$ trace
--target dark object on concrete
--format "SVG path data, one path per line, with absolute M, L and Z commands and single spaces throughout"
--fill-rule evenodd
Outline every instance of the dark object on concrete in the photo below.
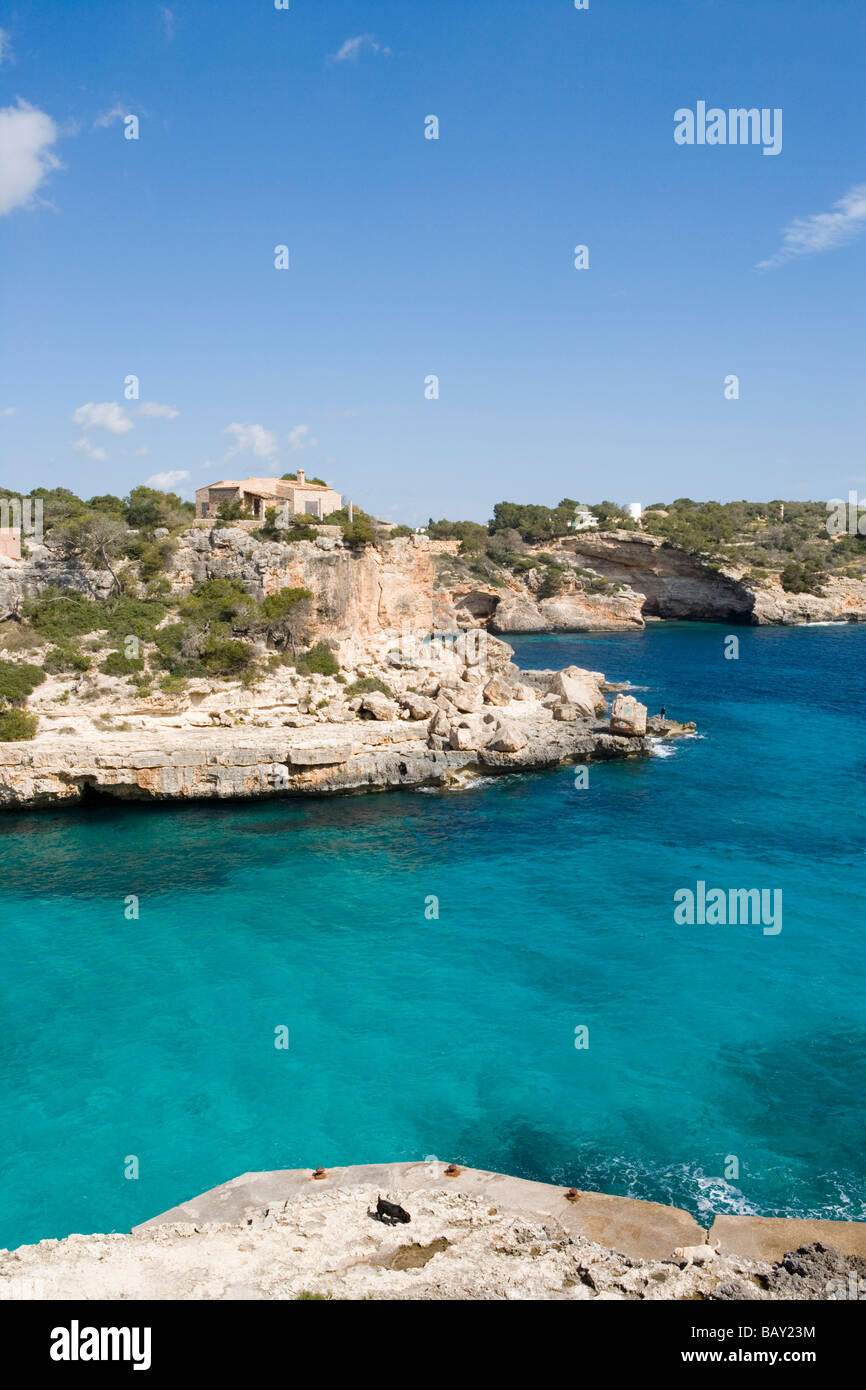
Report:
M 379 1195 L 376 1210 L 378 1219 L 385 1224 L 394 1225 L 398 1223 L 407 1225 L 411 1220 L 410 1215 L 398 1204 L 387 1201 Z

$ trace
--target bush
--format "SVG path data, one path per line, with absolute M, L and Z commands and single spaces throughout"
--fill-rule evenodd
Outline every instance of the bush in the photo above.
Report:
M 43 669 L 50 674 L 58 674 L 70 672 L 84 672 L 90 669 L 91 662 L 88 656 L 72 643 L 60 643 L 45 658 Z
M 32 739 L 36 734 L 38 726 L 38 719 L 35 715 L 19 709 L 0 710 L 0 742 L 6 742 Z
M 220 578 L 206 581 L 195 586 L 191 593 L 180 605 L 180 611 L 185 617 L 201 623 L 210 623 L 214 622 L 234 624 L 251 616 L 255 607 L 254 601 L 238 580 Z
M 45 671 L 40 667 L 26 663 L 16 663 L 0 660 L 0 699 L 12 704 L 22 704 L 32 692 L 45 678 Z
M 56 590 L 47 590 L 41 597 L 25 604 L 24 611 L 34 628 L 50 639 L 60 643 L 67 638 L 80 636 L 99 629 L 105 625 L 105 614 L 103 606 L 77 593 L 63 594 Z
M 336 676 L 340 669 L 333 652 L 325 642 L 319 642 L 297 658 L 295 665 L 298 673 L 306 675 L 317 674 L 328 676 Z
M 382 693 L 390 699 L 395 699 L 394 693 L 384 681 L 377 677 L 363 677 L 357 679 L 346 687 L 345 695 L 350 698 L 356 696 L 375 692 Z
M 130 658 L 120 651 L 113 651 L 100 663 L 99 670 L 109 676 L 126 676 L 138 674 L 144 671 L 145 663 L 142 658 Z
M 201 652 L 201 661 L 207 674 L 226 678 L 237 677 L 249 672 L 253 664 L 253 654 L 250 648 L 245 642 L 231 638 L 225 639 L 218 636 L 209 636 Z
M 344 523 L 342 527 L 343 539 L 353 548 L 358 548 L 374 543 L 376 538 L 372 518 L 364 514 L 359 514 L 354 517 L 353 521 Z
M 780 575 L 780 581 L 784 591 L 796 593 L 805 593 L 815 595 L 820 592 L 824 577 L 820 570 L 811 562 L 799 562 L 795 560 L 789 560 L 783 568 Z

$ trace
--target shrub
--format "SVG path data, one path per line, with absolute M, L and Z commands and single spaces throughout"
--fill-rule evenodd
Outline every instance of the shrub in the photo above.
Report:
M 91 661 L 87 655 L 72 643 L 60 643 L 45 658 L 43 669 L 50 674 L 58 674 L 70 672 L 84 672 L 90 669 Z
M 0 711 L 0 742 L 6 742 L 32 739 L 36 734 L 38 726 L 38 718 L 34 715 L 21 709 L 9 709 Z
M 210 635 L 201 651 L 201 661 L 208 675 L 224 677 L 236 677 L 249 672 L 253 664 L 253 654 L 250 647 L 243 641 Z
M 40 597 L 25 604 L 24 611 L 35 629 L 50 639 L 59 642 L 71 637 L 77 637 L 102 628 L 105 623 L 105 612 L 103 606 L 77 593 L 64 594 L 56 590 L 48 590 Z
M 40 667 L 26 663 L 15 663 L 0 659 L 0 699 L 12 704 L 22 704 L 32 692 L 45 678 L 45 671 Z
M 191 594 L 180 603 L 180 613 L 190 619 L 203 623 L 216 622 L 233 624 L 250 617 L 255 607 L 254 601 L 238 580 L 220 578 L 202 582 L 194 587 Z
M 186 680 L 182 677 L 171 673 L 167 673 L 160 678 L 159 685 L 160 689 L 167 693 L 172 694 L 181 693 L 186 687 Z
M 343 539 L 353 548 L 359 548 L 375 542 L 375 533 L 372 519 L 364 513 L 355 516 L 352 522 L 345 522 L 342 527 Z
M 803 562 L 791 560 L 786 563 L 781 572 L 780 579 L 781 585 L 787 592 L 816 594 L 820 592 L 824 577 L 819 568 L 809 561 Z
M 326 676 L 336 676 L 339 672 L 339 665 L 330 647 L 324 642 L 319 642 L 297 658 L 295 665 L 299 674 L 318 674 Z
M 375 692 L 382 693 L 390 699 L 395 699 L 394 693 L 386 683 L 378 677 L 363 677 L 357 679 L 346 687 L 345 695 L 350 698 L 356 696 Z
M 113 651 L 100 663 L 99 670 L 109 676 L 127 676 L 142 673 L 146 667 L 143 658 L 130 658 L 120 651 Z

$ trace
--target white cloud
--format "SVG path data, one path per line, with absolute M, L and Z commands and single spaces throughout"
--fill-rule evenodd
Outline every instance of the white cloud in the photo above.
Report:
M 161 6 L 161 14 L 165 36 L 168 42 L 172 41 L 175 35 L 177 18 L 173 11 L 169 7 Z
M 363 34 L 346 40 L 336 54 L 331 55 L 331 62 L 357 61 L 362 51 L 369 51 L 389 56 L 393 53 L 389 47 L 380 45 L 371 34 Z
M 96 461 L 105 461 L 109 458 L 107 453 L 102 447 L 94 447 L 88 438 L 83 437 L 73 443 L 72 447 L 74 451 Z
M 104 112 L 97 116 L 93 123 L 93 128 L 104 128 L 109 126 L 119 120 L 123 120 L 127 113 L 126 108 L 117 103 L 113 108 Z
M 6 30 L 0 28 L 0 63 L 9 60 L 11 56 L 11 48 L 9 35 Z
M 315 438 L 307 438 L 310 432 L 310 427 L 307 425 L 296 425 L 290 432 L 288 439 L 288 447 L 290 452 L 296 452 L 309 447 L 316 447 L 319 441 Z
M 7 417 L 15 414 L 18 408 L 11 406 L 0 410 L 0 417 Z
M 72 417 L 73 421 L 84 429 L 103 429 L 111 433 L 121 435 L 135 428 L 133 422 L 119 405 L 113 402 L 88 403 L 77 408 Z
M 138 408 L 138 413 L 143 416 L 153 418 L 175 419 L 180 413 L 177 409 L 166 404 L 162 404 L 155 402 L 142 402 Z
M 832 211 L 795 219 L 783 230 L 781 246 L 774 256 L 757 264 L 759 269 L 773 268 L 793 259 L 833 249 L 852 240 L 866 230 L 866 183 L 851 187 L 834 205 Z
M 144 446 L 133 451 L 133 457 L 146 457 L 149 453 L 149 449 L 145 446 Z
M 277 439 L 275 433 L 265 430 L 260 424 L 249 424 L 233 423 L 228 426 L 224 432 L 234 437 L 234 442 L 224 456 L 224 462 L 241 453 L 252 452 L 255 456 L 269 460 L 275 459 L 278 451 Z
M 172 491 L 180 484 L 189 480 L 191 474 L 186 470 L 173 470 L 151 475 L 146 481 L 146 486 L 165 491 Z
M 17 106 L 0 108 L 0 216 L 30 204 L 37 190 L 49 173 L 62 166 L 50 149 L 58 137 L 58 129 L 52 118 L 19 98 Z

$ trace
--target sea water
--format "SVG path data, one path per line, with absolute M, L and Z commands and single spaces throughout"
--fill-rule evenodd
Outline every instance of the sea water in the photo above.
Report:
M 677 1204 L 708 1224 L 715 1211 L 866 1218 L 863 1112 L 866 1092 L 866 821 L 864 817 L 866 628 L 726 629 L 716 625 L 656 624 L 638 634 L 514 638 L 522 667 L 587 666 L 632 685 L 651 711 L 698 722 L 698 736 L 659 746 L 649 759 L 590 767 L 588 787 L 572 768 L 481 781 L 466 790 L 248 803 L 104 806 L 0 816 L 0 1246 L 79 1232 L 122 1230 L 247 1170 L 437 1159 Z M 677 925 L 673 895 L 702 881 L 709 887 L 782 890 L 783 931 L 767 936 L 759 925 Z M 739 636 L 739 659 L 724 658 L 729 634 Z

